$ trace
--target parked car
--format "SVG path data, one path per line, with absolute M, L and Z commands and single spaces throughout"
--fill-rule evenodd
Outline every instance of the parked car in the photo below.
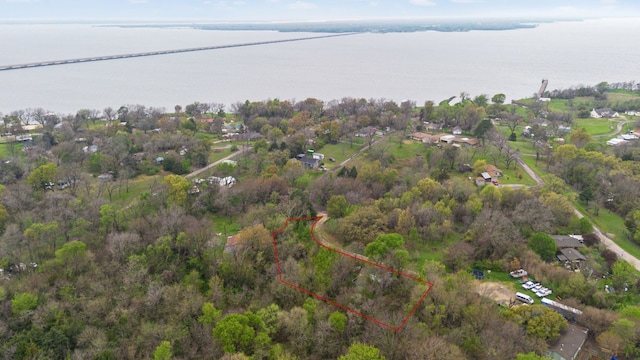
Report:
M 521 269 L 513 271 L 510 272 L 510 276 L 513 278 L 519 278 L 527 275 L 528 274 L 525 270 Z
M 552 294 L 552 290 L 544 288 L 539 291 L 535 292 L 535 294 L 539 297 L 544 297 Z
M 500 183 L 496 180 L 493 180 L 492 183 L 493 185 L 498 186 L 499 184 Z
M 334 162 L 336 161 L 335 158 L 331 157 L 330 156 L 329 161 Z
M 522 284 L 523 289 L 528 290 L 532 289 L 537 284 L 532 281 L 528 281 Z

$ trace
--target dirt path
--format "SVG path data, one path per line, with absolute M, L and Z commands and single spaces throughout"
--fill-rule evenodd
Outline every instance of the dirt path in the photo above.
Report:
M 378 263 L 373 262 L 363 255 L 349 251 L 336 244 L 331 243 L 325 239 L 322 235 L 321 230 L 322 225 L 329 219 L 325 212 L 319 212 L 317 215 L 322 217 L 318 219 L 313 228 L 313 232 L 314 238 L 324 246 L 329 249 L 335 251 L 339 253 L 345 254 L 351 257 L 368 263 L 375 266 L 385 266 L 384 264 Z M 414 277 L 419 277 L 418 273 L 412 270 L 408 269 L 402 269 L 400 272 L 410 275 Z
M 196 176 L 225 161 L 233 158 L 251 149 L 251 147 L 247 146 L 240 149 L 240 150 L 229 155 L 204 167 L 200 169 L 198 169 L 184 176 L 185 178 L 189 179 Z
M 496 282 L 490 282 L 480 281 L 476 283 L 475 290 L 478 294 L 482 296 L 487 297 L 495 301 L 499 304 L 505 306 L 509 306 L 513 301 L 515 296 L 515 292 L 504 284 Z
M 634 120 L 629 120 L 624 116 L 622 116 L 623 121 L 618 122 L 615 131 L 607 134 L 597 135 L 592 136 L 595 138 L 606 137 L 607 137 L 619 135 L 622 131 L 623 126 L 627 124 L 635 122 Z
M 313 233 L 315 238 L 324 246 L 329 249 L 347 254 L 359 260 L 370 261 L 366 256 L 346 250 L 335 244 L 331 243 L 326 240 L 322 234 L 321 229 L 324 223 L 328 220 L 328 215 L 324 212 L 320 212 L 316 215 L 321 216 L 320 220 L 319 218 L 313 228 Z

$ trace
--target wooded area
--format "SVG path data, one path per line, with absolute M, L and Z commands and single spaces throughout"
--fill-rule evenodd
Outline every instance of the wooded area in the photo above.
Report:
M 583 312 L 578 324 L 588 328 L 593 358 L 633 359 L 640 356 L 640 276 L 629 263 L 601 245 L 589 221 L 575 216 L 574 203 L 596 211 L 609 211 L 626 220 L 629 241 L 640 244 L 640 167 L 638 142 L 614 149 L 603 147 L 585 130 L 562 135 L 561 125 L 572 125 L 580 109 L 553 110 L 548 105 L 504 104 L 505 95 L 471 97 L 463 92 L 458 103 L 415 103 L 347 98 L 326 103 L 312 98 L 299 101 L 273 100 L 232 104 L 194 103 L 168 111 L 133 104 L 103 111 L 85 109 L 63 117 L 40 109 L 25 109 L 4 116 L 0 174 L 0 359 L 460 359 L 542 359 L 566 329 L 568 320 L 544 305 L 502 307 L 478 291 L 478 283 L 494 280 L 520 292 L 508 272 L 525 268 L 531 277 L 553 289 L 553 297 Z M 287 219 L 320 214 L 330 218 L 315 230 L 330 245 L 433 283 L 434 287 L 400 331 L 393 331 L 279 282 L 271 233 L 283 227 Z M 310 222 L 299 222 L 276 237 L 280 267 L 286 280 L 397 327 L 425 287 L 317 246 L 311 239 Z M 540 144 L 528 139 L 539 169 L 546 171 L 544 185 L 537 185 L 516 163 L 524 155 L 509 137 L 520 138 L 523 126 L 544 117 L 547 126 L 531 128 Z M 556 244 L 548 240 L 555 234 L 582 234 L 585 245 L 579 249 L 586 258 L 576 273 L 556 259 Z M 450 134 L 457 127 L 465 138 L 479 139 L 477 144 L 416 141 L 413 133 Z M 606 101 L 610 87 L 596 88 L 579 101 Z M 477 184 L 483 172 L 502 171 L 499 181 Z M 470 271 L 483 269 L 488 279 L 478 281 Z M 33 140 L 17 141 L 16 135 L 30 134 Z M 563 136 L 568 140 L 560 146 L 554 139 Z M 202 174 L 190 174 L 211 164 Z M 233 184 L 218 181 L 233 177 Z

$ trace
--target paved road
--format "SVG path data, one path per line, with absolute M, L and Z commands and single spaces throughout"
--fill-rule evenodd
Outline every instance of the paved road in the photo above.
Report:
M 640 271 L 640 260 L 636 258 L 627 252 L 618 245 L 610 238 L 603 233 L 594 225 L 594 232 L 598 237 L 601 243 L 610 250 L 616 253 L 621 258 L 628 262 Z M 544 185 L 544 181 L 526 164 L 522 160 L 518 159 L 517 161 L 520 166 L 536 181 L 538 185 Z M 574 207 L 574 213 L 580 218 L 585 216 Z

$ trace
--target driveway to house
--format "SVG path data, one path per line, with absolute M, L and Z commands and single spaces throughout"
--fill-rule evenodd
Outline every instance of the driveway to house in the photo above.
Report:
M 630 123 L 634 123 L 636 121 L 634 120 L 629 120 L 624 116 L 621 117 L 626 120 L 624 120 L 617 123 L 616 129 L 614 132 L 606 134 L 599 135 L 595 135 L 593 136 L 594 138 L 607 137 L 619 135 L 622 131 L 623 126 Z
M 233 153 L 204 167 L 196 170 L 184 176 L 185 178 L 189 179 L 194 177 L 225 161 L 233 158 L 251 149 L 251 147 L 249 146 L 243 146 L 240 150 Z
M 593 226 L 594 232 L 598 237 L 601 242 L 610 250 L 616 253 L 618 257 L 626 261 L 632 265 L 640 271 L 640 260 L 634 257 L 628 253 L 618 245 L 610 238 L 599 230 L 596 226 Z M 574 212 L 579 219 L 585 216 L 576 209 L 574 209 Z
M 601 243 L 607 248 L 617 254 L 619 258 L 623 259 L 628 262 L 633 266 L 640 271 L 640 260 L 636 258 L 627 252 L 618 245 L 610 238 L 605 234 L 598 229 L 594 224 L 593 224 L 594 232 L 598 237 Z M 540 186 L 544 185 L 544 181 L 526 164 L 518 158 L 517 162 L 537 183 Z M 578 218 L 584 217 L 584 215 L 574 207 L 574 212 Z

